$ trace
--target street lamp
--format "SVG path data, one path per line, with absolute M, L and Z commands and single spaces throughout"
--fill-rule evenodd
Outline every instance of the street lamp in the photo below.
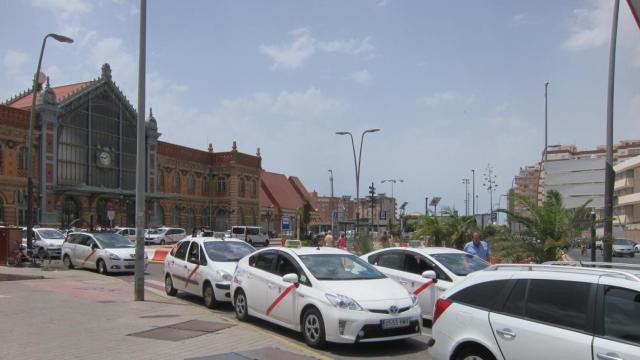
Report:
M 329 201 L 331 217 L 331 232 L 334 236 L 335 234 L 335 221 L 334 198 L 333 177 L 333 170 L 329 168 L 328 172 L 330 173 L 330 201 Z
M 270 230 L 270 225 L 272 214 L 272 210 L 273 206 L 271 204 L 267 210 L 266 209 L 267 225 L 267 235 L 269 238 Z
M 28 250 L 32 250 L 33 208 L 33 168 L 32 159 L 33 137 L 33 129 L 35 121 L 35 108 L 36 104 L 38 80 L 40 72 L 43 55 L 45 47 L 46 41 L 50 37 L 59 42 L 68 43 L 73 43 L 73 39 L 59 34 L 49 33 L 44 37 L 36 71 L 33 78 L 32 99 L 27 144 L 28 145 L 27 154 L 27 201 L 28 199 L 26 222 L 27 220 L 27 246 Z M 41 172 L 45 165 L 44 164 L 40 164 Z M 44 127 L 41 131 L 45 131 Z
M 396 200 L 394 196 L 394 184 L 398 182 L 402 183 L 403 181 L 404 183 L 404 179 L 385 179 L 380 182 L 383 183 L 390 182 L 391 184 L 391 189 L 392 189 L 391 193 L 394 204 L 394 218 L 395 216 L 395 206 Z
M 354 159 L 354 163 L 356 180 L 356 218 L 355 220 L 356 224 L 354 241 L 355 239 L 356 248 L 358 247 L 359 235 L 359 217 L 360 213 L 359 210 L 360 206 L 359 201 L 359 183 L 362 151 L 364 136 L 368 133 L 378 132 L 381 130 L 377 128 L 373 129 L 369 129 L 364 131 L 361 136 L 361 140 L 359 150 L 359 154 L 357 158 L 356 157 L 355 144 L 353 138 L 352 132 L 342 131 L 336 132 L 337 135 L 349 135 L 351 140 Z

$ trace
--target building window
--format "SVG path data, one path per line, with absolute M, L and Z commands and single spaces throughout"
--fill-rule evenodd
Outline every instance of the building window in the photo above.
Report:
M 162 189 L 162 188 L 164 185 L 164 172 L 163 170 L 159 170 L 157 176 L 157 183 L 158 187 Z
M 201 210 L 201 216 L 200 223 L 204 226 L 208 228 L 212 227 L 211 226 L 211 213 L 209 208 L 207 207 L 206 207 Z
M 180 226 L 180 216 L 181 216 L 179 207 L 177 205 L 175 206 L 174 207 L 172 217 L 172 225 L 176 226 Z
M 1 146 L 0 147 L 0 174 L 4 173 L 3 172 L 4 167 L 3 156 L 3 150 Z
M 226 180 L 224 176 L 219 176 L 217 179 L 217 192 L 220 193 L 225 193 L 226 191 Z
M 256 180 L 252 180 L 251 182 L 251 186 L 252 196 L 255 197 L 257 196 L 257 182 Z
M 19 150 L 18 168 L 19 170 L 23 170 L 27 169 L 27 161 L 28 153 L 27 148 L 23 147 Z
M 201 190 L 203 194 L 207 194 L 209 191 L 209 180 L 208 176 L 203 176 L 202 181 Z
M 0 224 L 4 224 L 4 201 L 0 196 Z
M 189 193 L 193 194 L 195 190 L 195 178 L 193 174 L 189 174 L 187 180 L 187 188 Z
M 239 193 L 242 195 L 244 195 L 245 191 L 245 181 L 242 177 L 240 180 L 239 189 Z
M 190 232 L 194 230 L 196 225 L 195 220 L 195 213 L 193 209 L 191 208 L 189 208 L 187 212 L 187 231 Z
M 158 201 L 155 201 L 153 207 L 153 212 L 151 220 L 151 225 L 154 226 L 162 226 L 164 223 L 164 212 L 162 207 Z
M 180 188 L 180 176 L 178 172 L 176 171 L 173 176 L 172 179 L 173 190 L 176 192 L 179 192 Z

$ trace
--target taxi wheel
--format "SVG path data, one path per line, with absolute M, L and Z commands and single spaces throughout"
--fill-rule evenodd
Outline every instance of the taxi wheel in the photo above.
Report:
M 235 307 L 236 318 L 241 321 L 247 321 L 249 317 L 248 312 L 248 305 L 246 296 L 242 289 L 240 289 L 236 292 L 234 301 Z
M 325 332 L 324 323 L 321 315 L 319 311 L 315 308 L 311 308 L 304 313 L 302 324 L 303 336 L 305 341 L 309 346 L 318 348 L 323 346 L 325 343 Z
M 96 264 L 98 272 L 99 273 L 103 275 L 107 275 L 108 274 L 108 270 L 105 263 L 102 259 L 99 259 Z
M 204 305 L 208 308 L 212 309 L 218 307 L 219 303 L 215 298 L 215 296 L 213 288 L 211 284 L 212 283 L 207 282 L 204 286 L 203 291 L 203 295 Z
M 464 348 L 457 353 L 454 360 L 495 360 L 495 357 L 486 349 L 482 347 L 478 346 L 468 347 Z
M 165 278 L 165 291 L 167 295 L 171 296 L 175 296 L 177 293 L 177 289 L 174 288 L 171 276 L 168 273 Z
M 67 255 L 66 254 L 63 258 L 63 262 L 64 266 L 68 269 L 73 269 L 74 267 L 69 256 Z

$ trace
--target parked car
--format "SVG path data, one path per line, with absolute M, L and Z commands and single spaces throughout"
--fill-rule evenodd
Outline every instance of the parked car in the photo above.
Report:
M 33 253 L 41 257 L 47 256 L 53 259 L 60 259 L 62 245 L 65 239 L 65 237 L 63 233 L 56 229 L 50 228 L 33 228 Z M 23 229 L 23 236 L 24 240 L 26 246 L 26 229 Z
M 223 240 L 203 237 L 193 238 L 189 237 L 179 242 L 177 246 L 166 256 L 164 263 L 165 290 L 168 295 L 175 296 L 179 290 L 203 297 L 205 306 L 212 308 L 223 302 L 231 302 L 230 285 L 233 273 L 239 259 L 256 251 L 252 246 L 241 240 Z
M 116 227 L 114 232 L 120 235 L 121 235 L 127 239 L 132 242 L 135 242 L 136 238 L 136 230 L 135 228 L 121 227 Z
M 302 333 L 305 341 L 309 346 L 320 347 L 326 342 L 349 343 L 394 340 L 421 335 L 420 308 L 416 298 L 400 285 L 383 274 L 365 261 L 346 251 L 333 248 L 288 248 L 281 247 L 263 249 L 238 261 L 231 288 L 236 317 L 243 322 L 253 316 Z
M 635 253 L 640 253 L 640 244 L 636 244 L 634 247 L 635 251 Z
M 411 292 L 417 295 L 422 312 L 423 319 L 431 320 L 436 299 L 444 292 L 449 289 L 455 284 L 465 279 L 469 273 L 487 268 L 490 264 L 478 257 L 456 249 L 435 247 L 417 248 L 406 248 L 398 247 L 379 250 L 363 255 L 361 258 L 373 265 L 388 277 L 395 280 Z M 427 284 L 428 280 L 422 276 L 425 271 L 432 271 L 436 273 L 437 282 L 431 285 Z
M 250 226 L 233 226 L 231 230 L 231 236 L 239 239 L 243 239 L 251 245 L 255 245 L 259 244 L 265 246 L 265 247 L 269 245 L 269 237 L 267 233 L 260 227 Z
M 640 321 L 640 267 L 617 269 L 608 263 L 609 268 L 544 265 L 495 265 L 476 273 L 443 294 L 436 302 L 430 352 L 434 359 L 614 359 L 640 360 L 640 333 L 637 328 Z
M 175 228 L 161 227 L 163 228 L 150 229 L 146 232 L 145 237 L 145 243 L 154 244 L 159 244 L 161 245 L 175 243 L 185 238 L 187 235 L 185 230 L 181 228 Z
M 635 253 L 635 242 L 625 239 L 616 239 L 612 245 L 612 256 L 627 256 L 634 257 Z
M 92 233 L 86 232 L 76 232 L 69 234 L 62 246 L 62 257 L 64 265 L 71 270 L 73 267 L 95 269 L 102 274 L 107 274 L 111 272 L 131 272 L 135 270 L 135 246 L 128 240 L 118 234 L 107 232 Z M 145 251 L 144 258 L 146 270 L 148 261 L 148 257 Z

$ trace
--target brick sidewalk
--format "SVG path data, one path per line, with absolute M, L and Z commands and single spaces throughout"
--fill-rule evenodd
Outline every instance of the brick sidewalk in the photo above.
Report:
M 0 359 L 111 359 L 115 358 L 138 359 L 181 359 L 197 357 L 213 358 L 213 355 L 227 353 L 254 353 L 256 349 L 268 348 L 264 358 L 273 357 L 278 348 L 292 353 L 279 354 L 278 358 L 327 358 L 308 348 L 248 325 L 217 315 L 203 307 L 189 304 L 179 300 L 145 292 L 145 302 L 134 302 L 132 286 L 117 278 L 98 275 L 94 272 L 81 270 L 63 271 L 44 271 L 40 269 L 0 267 L 0 274 L 10 274 L 44 276 L 44 280 L 0 281 L 0 338 L 3 344 L 0 348 Z M 142 336 L 158 335 L 166 340 L 160 340 L 129 335 L 146 331 Z

